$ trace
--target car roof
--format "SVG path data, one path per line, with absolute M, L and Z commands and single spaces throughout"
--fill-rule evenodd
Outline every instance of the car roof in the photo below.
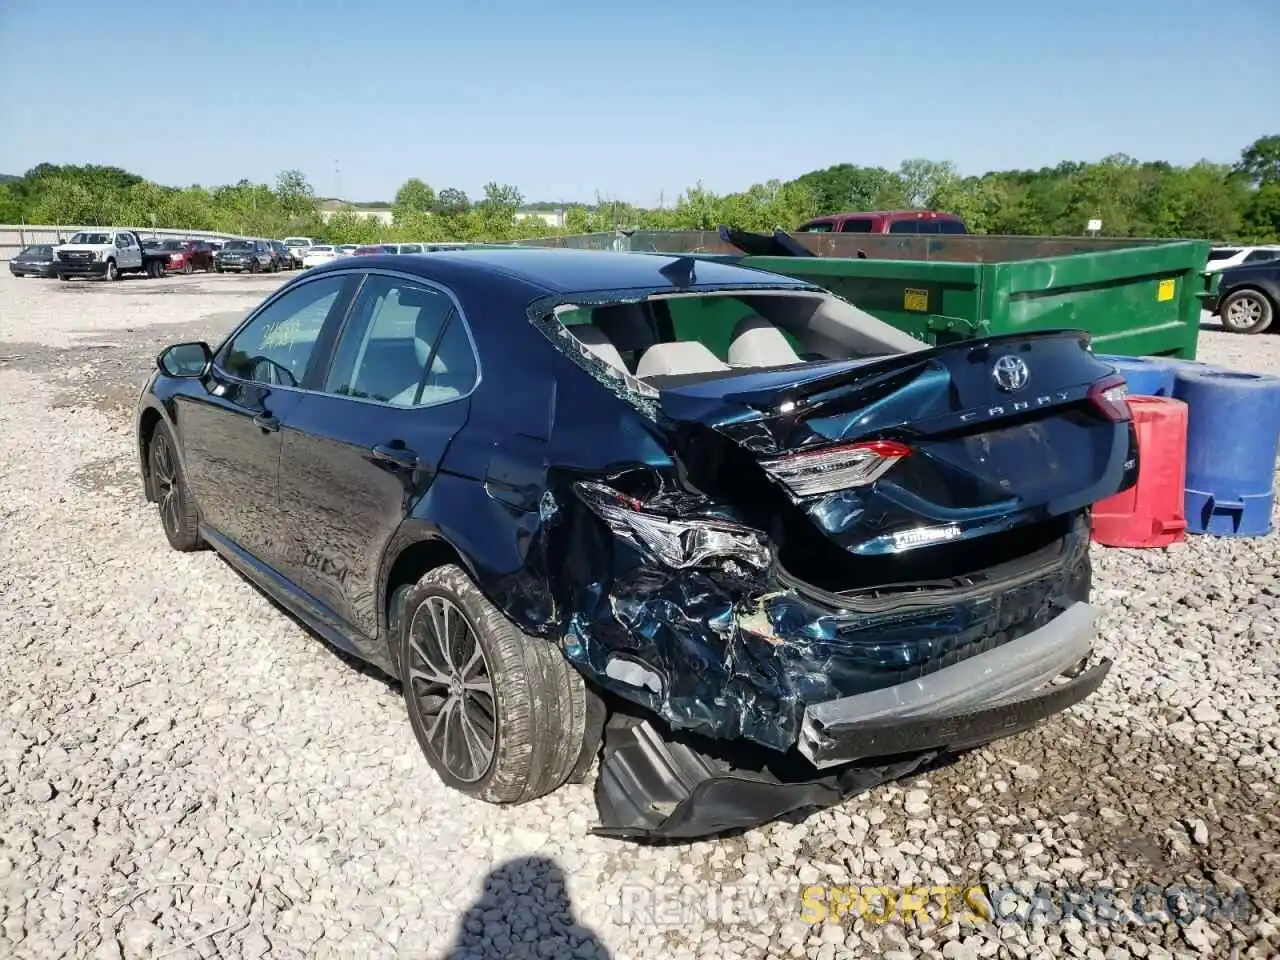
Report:
M 361 262 L 360 269 L 383 267 L 435 279 L 437 266 L 449 266 L 449 273 L 478 277 L 498 273 L 549 293 L 566 293 L 613 290 L 677 288 L 676 284 L 661 271 L 684 258 L 677 255 L 534 248 L 508 247 L 429 252 L 408 259 L 398 256 L 370 257 Z M 810 289 L 812 285 L 796 279 L 721 261 L 697 259 L 694 268 L 694 282 L 686 286 L 690 289 L 705 289 L 723 286 L 759 285 Z M 317 269 L 325 271 L 351 269 L 350 264 L 335 263 Z
M 831 214 L 813 218 L 809 222 L 819 222 L 834 221 L 861 217 L 886 219 L 890 218 L 935 219 L 960 219 L 956 214 L 942 211 L 935 211 L 898 209 L 898 210 L 852 211 Z

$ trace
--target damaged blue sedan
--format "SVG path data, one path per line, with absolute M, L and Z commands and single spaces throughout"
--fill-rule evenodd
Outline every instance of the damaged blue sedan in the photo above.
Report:
M 1095 653 L 1088 542 L 1090 505 L 1135 483 L 1138 451 L 1123 383 L 1079 331 L 1043 331 L 927 346 L 809 283 L 709 258 L 531 249 L 480 249 L 335 261 L 283 285 L 216 346 L 195 342 L 167 347 L 139 400 L 136 425 L 141 475 L 173 548 L 212 548 L 327 641 L 400 679 L 414 736 L 446 784 L 491 803 L 522 803 L 597 771 L 598 832 L 619 837 L 695 838 L 814 808 L 1035 724 L 1094 693 L 1111 664 Z

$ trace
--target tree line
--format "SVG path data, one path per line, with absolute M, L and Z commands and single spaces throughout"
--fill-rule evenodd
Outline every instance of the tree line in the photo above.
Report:
M 528 204 L 516 186 L 490 182 L 477 200 L 454 186 L 436 190 L 421 178 L 410 179 L 396 192 L 389 224 L 367 213 L 368 204 L 347 204 L 326 218 L 312 186 L 298 170 L 282 171 L 273 185 L 248 182 L 214 187 L 166 187 L 114 166 L 40 164 L 20 176 L 0 180 L 0 223 L 83 224 L 150 226 L 274 237 L 305 234 L 328 242 L 365 243 L 384 241 L 503 241 L 538 236 L 630 229 L 705 230 L 724 224 L 748 230 L 791 229 L 813 216 L 844 211 L 909 208 L 941 210 L 961 215 L 975 234 L 1082 235 L 1089 220 L 1101 220 L 1103 235 L 1123 237 L 1196 237 L 1219 241 L 1280 242 L 1280 135 L 1263 137 L 1243 149 L 1236 164 L 1199 163 L 1183 167 L 1116 154 L 1095 163 L 1067 162 L 1037 170 L 994 171 L 978 176 L 961 176 L 951 163 L 913 158 L 895 170 L 846 163 L 810 172 L 790 181 L 774 180 L 720 196 L 699 184 L 683 192 L 672 205 L 653 210 L 597 197 L 594 203 Z M 542 218 L 517 216 L 522 209 L 563 210 L 563 227 L 551 227 Z

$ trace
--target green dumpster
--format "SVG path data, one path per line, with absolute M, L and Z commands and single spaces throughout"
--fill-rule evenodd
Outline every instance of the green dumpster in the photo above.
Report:
M 590 234 L 521 242 L 528 245 L 693 254 L 721 258 L 811 281 L 832 291 L 879 318 L 933 345 L 977 336 L 1054 328 L 1089 330 L 1098 353 L 1135 356 L 1156 355 L 1195 359 L 1201 312 L 1216 290 L 1216 275 L 1205 272 L 1209 241 L 963 235 L 959 236 L 802 234 L 781 237 L 794 255 L 748 255 L 722 231 L 637 231 Z M 755 236 L 757 250 L 773 238 Z

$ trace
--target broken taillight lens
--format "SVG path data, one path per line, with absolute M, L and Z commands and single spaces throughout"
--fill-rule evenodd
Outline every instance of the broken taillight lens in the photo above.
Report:
M 762 533 L 749 527 L 713 519 L 668 517 L 645 510 L 642 502 L 603 483 L 580 480 L 574 485 L 581 498 L 609 527 L 615 535 L 650 554 L 667 567 L 679 569 L 697 566 L 713 560 L 736 560 L 758 569 L 766 569 L 772 561 L 771 551 Z
M 910 447 L 895 441 L 881 440 L 838 445 L 789 455 L 764 462 L 762 466 L 770 476 L 777 480 L 796 496 L 805 497 L 868 485 L 876 481 L 911 452 Z
M 1110 421 L 1119 423 L 1131 421 L 1133 417 L 1132 411 L 1127 401 L 1127 383 L 1121 375 L 1113 375 L 1095 382 L 1089 389 L 1088 398 L 1098 411 Z

